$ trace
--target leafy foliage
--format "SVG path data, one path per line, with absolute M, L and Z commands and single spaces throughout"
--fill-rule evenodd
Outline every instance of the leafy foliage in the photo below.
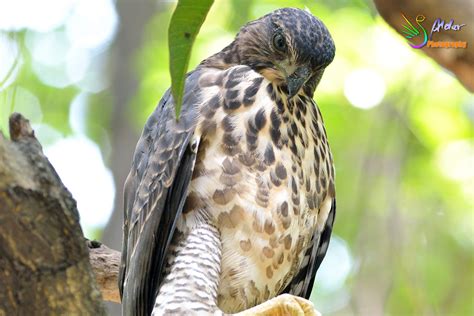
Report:
M 179 0 L 170 22 L 168 37 L 168 41 L 170 57 L 170 70 L 172 85 L 172 94 L 175 101 L 176 116 L 178 119 L 181 108 L 185 79 L 188 68 L 190 58 L 193 44 L 198 33 L 214 0 Z

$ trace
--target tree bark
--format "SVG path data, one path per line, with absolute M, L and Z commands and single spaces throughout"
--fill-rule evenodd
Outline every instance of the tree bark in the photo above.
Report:
M 13 114 L 10 118 L 10 142 L 0 132 L 0 315 L 104 315 L 105 311 L 102 305 L 100 293 L 94 281 L 94 275 L 89 262 L 88 251 L 79 222 L 78 212 L 74 200 L 43 153 L 41 146 L 36 139 L 28 121 L 18 114 Z
M 433 40 L 440 41 L 464 41 L 468 43 L 466 49 L 458 48 L 430 48 L 426 46 L 422 48 L 423 52 L 433 59 L 439 64 L 453 73 L 458 79 L 469 91 L 474 92 L 474 29 L 472 26 L 472 18 L 474 15 L 474 6 L 471 0 L 455 0 L 451 1 L 435 0 L 419 0 L 415 1 L 407 0 L 374 0 L 377 10 L 387 23 L 399 33 L 402 28 L 402 24 L 406 23 L 401 15 L 402 13 L 413 22 L 417 15 L 422 14 L 427 18 L 423 23 L 428 33 L 431 33 L 431 27 L 437 18 L 441 18 L 447 23 L 453 18 L 455 24 L 466 24 L 458 31 L 443 31 L 434 33 Z
M 103 300 L 109 302 L 120 303 L 120 296 L 118 288 L 118 277 L 121 258 L 121 252 L 111 249 L 104 245 L 96 241 L 88 241 L 88 245 L 90 254 L 90 262 L 96 277 L 96 281 L 102 293 Z

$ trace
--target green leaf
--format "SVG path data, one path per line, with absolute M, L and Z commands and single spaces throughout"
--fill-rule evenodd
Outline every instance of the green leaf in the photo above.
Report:
M 171 90 L 175 102 L 176 118 L 178 118 L 181 109 L 185 78 L 191 54 L 192 46 L 199 31 L 214 0 L 179 0 L 176 8 L 172 16 L 168 32 L 168 38 L 170 58 L 170 72 L 172 85 Z

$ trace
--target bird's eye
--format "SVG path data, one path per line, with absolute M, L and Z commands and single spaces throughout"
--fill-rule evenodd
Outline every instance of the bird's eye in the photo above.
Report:
M 278 33 L 274 35 L 273 40 L 273 45 L 277 50 L 282 52 L 286 51 L 287 45 L 285 39 L 282 34 Z

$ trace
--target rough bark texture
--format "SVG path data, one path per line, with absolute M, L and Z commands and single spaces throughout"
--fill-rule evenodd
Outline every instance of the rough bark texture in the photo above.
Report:
M 120 303 L 120 296 L 118 286 L 118 279 L 121 257 L 121 253 L 106 246 L 96 241 L 89 241 L 88 245 L 90 253 L 90 261 L 96 277 L 96 281 L 102 293 L 103 300 L 116 303 Z
M 60 180 L 47 158 L 43 155 L 41 146 L 36 139 L 28 121 L 18 114 L 13 114 L 10 118 L 10 127 L 11 141 L 8 141 L 0 132 L 0 315 L 104 315 L 100 294 L 94 281 L 94 276 L 89 262 L 88 251 L 79 223 L 79 219 L 75 201 Z
M 426 45 L 422 50 L 439 64 L 452 72 L 458 79 L 469 91 L 474 92 L 474 25 L 473 21 L 474 11 L 474 5 L 472 0 L 454 0 L 450 1 L 434 0 L 419 0 L 415 1 L 407 0 L 374 0 L 377 9 L 380 14 L 387 22 L 392 27 L 400 33 L 404 22 L 402 13 L 413 21 L 417 15 L 422 14 L 427 18 L 423 23 L 429 34 L 431 31 L 431 27 L 437 18 L 441 18 L 447 23 L 453 18 L 455 24 L 467 24 L 458 31 L 442 31 L 433 35 L 433 40 L 438 41 L 467 41 L 467 48 L 428 48 Z

